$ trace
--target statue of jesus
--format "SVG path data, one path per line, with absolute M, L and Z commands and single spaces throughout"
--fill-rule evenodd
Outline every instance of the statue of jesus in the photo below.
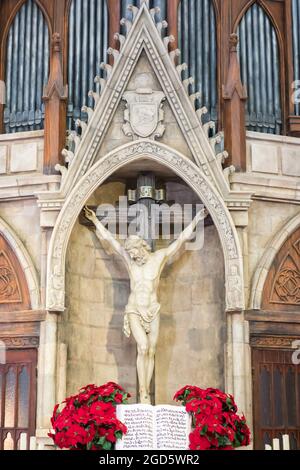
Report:
M 125 311 L 124 326 L 124 333 L 128 338 L 132 334 L 137 344 L 137 370 L 139 382 L 140 403 L 145 404 L 150 404 L 150 386 L 154 370 L 155 355 L 159 332 L 160 318 L 160 306 L 157 293 L 161 274 L 166 264 L 191 237 L 199 222 L 207 217 L 206 209 L 200 210 L 191 223 L 169 247 L 152 252 L 148 243 L 138 236 L 130 236 L 125 242 L 124 247 L 104 226 L 93 211 L 85 207 L 85 216 L 96 226 L 96 234 L 100 241 L 108 242 L 115 253 L 119 254 L 125 263 L 130 279 L 130 297 Z

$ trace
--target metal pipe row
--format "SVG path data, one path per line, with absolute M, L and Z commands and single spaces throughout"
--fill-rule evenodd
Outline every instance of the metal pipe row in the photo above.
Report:
M 94 80 L 95 76 L 99 73 L 99 66 L 101 62 L 106 62 L 106 57 L 108 45 L 108 10 L 106 0 L 73 0 L 70 8 L 69 27 L 68 78 L 69 94 L 68 105 L 68 129 L 74 129 L 76 119 L 86 120 L 86 115 L 80 110 L 84 105 L 92 107 L 94 103 L 92 99 L 88 97 L 88 91 L 95 89 Z
M 179 44 L 182 54 L 181 59 L 188 64 L 187 76 L 193 76 L 195 80 L 194 91 L 201 91 L 201 98 L 198 104 L 201 107 L 206 106 L 208 110 L 206 117 L 207 120 L 217 121 L 217 102 L 218 98 L 217 85 L 217 48 L 216 21 L 214 8 L 212 0 L 182 0 L 179 6 L 178 17 Z
M 4 111 L 4 121 L 6 133 L 43 129 L 44 113 L 44 106 L 42 101 L 43 89 L 48 80 L 49 72 L 49 32 L 48 27 L 42 12 L 33 0 L 28 0 L 21 8 L 18 12 L 13 22 L 9 31 L 7 42 L 6 77 L 6 105 Z
M 300 0 L 292 0 L 292 9 L 293 31 L 292 29 L 293 37 L 293 54 L 294 76 L 294 80 L 299 82 L 300 78 Z M 295 115 L 300 116 L 300 103 L 295 103 Z M 299 90 L 299 83 L 295 89 Z
M 262 8 L 255 3 L 246 13 L 242 19 L 238 28 L 239 42 L 239 56 L 242 80 L 247 88 L 248 96 L 246 118 L 247 129 L 254 131 L 275 134 L 280 134 L 282 129 L 282 114 L 280 90 L 280 75 L 279 52 L 278 43 L 275 29 L 272 24 L 268 16 Z

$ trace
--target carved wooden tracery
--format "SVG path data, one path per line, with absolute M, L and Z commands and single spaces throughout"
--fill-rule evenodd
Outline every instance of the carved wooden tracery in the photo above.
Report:
M 300 299 L 300 229 L 298 229 L 285 243 L 280 250 L 275 259 L 269 272 L 265 285 L 263 299 L 263 310 L 270 310 L 299 311 Z
M 22 301 L 19 283 L 15 270 L 8 257 L 5 251 L 1 251 L 0 254 L 0 304 L 11 303 L 18 303 Z
M 30 299 L 26 280 L 24 274 L 17 257 L 3 235 L 0 233 L 0 311 L 22 310 L 26 310 L 30 309 Z

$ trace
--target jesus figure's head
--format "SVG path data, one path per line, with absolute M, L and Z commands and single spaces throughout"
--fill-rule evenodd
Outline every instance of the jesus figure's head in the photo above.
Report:
M 151 248 L 147 242 L 145 240 L 138 236 L 131 236 L 126 240 L 125 244 L 125 248 L 128 253 L 133 261 L 138 265 L 142 265 L 146 263 L 149 257 L 151 252 Z

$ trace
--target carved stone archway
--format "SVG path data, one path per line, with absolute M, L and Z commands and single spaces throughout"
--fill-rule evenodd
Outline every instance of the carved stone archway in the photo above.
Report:
M 65 308 L 65 262 L 67 249 L 70 236 L 75 223 L 83 207 L 93 193 L 106 179 L 120 168 L 134 161 L 145 158 L 169 167 L 191 187 L 203 202 L 210 214 L 218 231 L 223 250 L 225 262 L 226 286 L 226 311 L 240 311 L 244 309 L 244 289 L 242 256 L 237 233 L 229 212 L 222 198 L 203 173 L 193 162 L 178 152 L 162 144 L 148 140 L 141 140 L 120 147 L 99 160 L 79 182 L 67 198 L 56 223 L 51 240 L 48 259 L 47 280 L 47 310 L 55 312 L 63 312 Z

